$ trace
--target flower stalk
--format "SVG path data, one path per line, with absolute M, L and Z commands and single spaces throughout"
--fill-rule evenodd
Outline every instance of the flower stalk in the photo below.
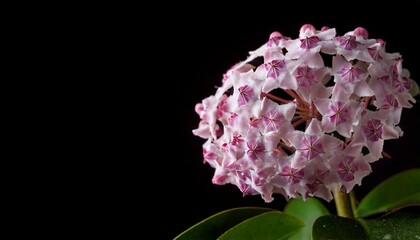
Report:
M 335 206 L 336 204 L 337 214 L 339 216 L 349 218 L 354 218 L 353 210 L 352 209 L 352 205 L 349 193 L 342 192 L 340 189 L 341 188 L 337 188 L 333 191 Z

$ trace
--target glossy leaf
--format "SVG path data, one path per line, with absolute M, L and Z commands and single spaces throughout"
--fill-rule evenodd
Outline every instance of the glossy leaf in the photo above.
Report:
M 397 174 L 382 182 L 368 193 L 361 201 L 356 211 L 356 215 L 359 217 L 364 217 L 375 214 L 388 211 L 394 209 L 416 204 L 420 204 L 420 169 L 411 169 Z
M 225 232 L 218 240 L 245 240 L 249 239 L 256 240 L 262 239 L 267 240 L 277 240 L 286 239 L 295 233 L 304 226 L 303 222 L 296 218 L 292 216 L 282 212 L 278 211 L 273 211 L 271 212 L 267 212 L 244 221 Z
M 296 217 L 303 221 L 305 225 L 305 227 L 301 229 L 295 234 L 288 239 L 295 240 L 310 239 L 311 237 L 312 227 L 314 222 L 317 218 L 321 216 L 328 215 L 329 213 L 325 206 L 316 198 L 310 198 L 305 201 L 301 198 L 297 198 L 289 201 L 286 206 L 284 212 Z
M 355 239 L 369 239 L 368 234 L 361 223 L 354 219 L 348 218 L 340 217 L 336 215 L 329 215 L 320 217 L 314 222 L 312 234 L 312 240 L 323 240 L 327 239 L 332 240 Z
M 220 236 L 227 230 L 241 222 L 252 217 L 271 211 L 277 211 L 269 208 L 253 207 L 242 207 L 240 208 L 235 208 L 223 211 L 209 217 L 191 227 L 177 236 L 174 240 L 189 240 L 193 239 L 212 240 L 216 239 Z
M 394 239 L 397 240 L 420 239 L 420 211 L 416 213 L 414 212 L 408 212 L 398 211 L 382 218 L 365 220 L 365 224 L 369 231 L 372 240 Z

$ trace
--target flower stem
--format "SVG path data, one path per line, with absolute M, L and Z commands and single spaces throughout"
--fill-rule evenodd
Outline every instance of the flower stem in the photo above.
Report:
M 337 211 L 338 216 L 350 218 L 354 218 L 354 214 L 353 213 L 351 203 L 349 194 L 346 193 L 341 191 L 340 188 L 336 188 L 333 192 L 334 196 L 334 199 Z
M 282 98 L 269 93 L 262 92 L 261 95 L 262 97 L 266 97 L 274 101 L 278 101 L 278 102 L 287 104 L 288 103 L 293 102 L 289 100 L 287 100 Z
M 358 202 L 354 191 L 352 191 L 354 190 L 350 191 L 349 195 L 350 199 L 351 207 L 353 215 L 355 215 L 358 204 Z M 355 217 L 357 217 L 356 215 Z

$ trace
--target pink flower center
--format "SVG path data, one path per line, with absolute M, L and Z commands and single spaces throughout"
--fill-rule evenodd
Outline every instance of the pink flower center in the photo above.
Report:
M 278 111 L 270 111 L 262 115 L 264 125 L 265 125 L 267 130 L 270 131 L 274 131 L 278 130 L 282 121 L 282 118 Z
M 316 45 L 320 40 L 317 36 L 313 36 L 311 37 L 307 37 L 303 39 L 300 39 L 301 45 L 300 43 L 300 48 L 305 49 L 310 49 L 316 46 Z
M 245 85 L 243 86 L 238 88 L 239 93 L 238 102 L 239 106 L 241 106 L 247 104 L 249 102 L 253 95 L 253 91 L 251 87 L 247 85 Z
M 372 119 L 367 122 L 366 126 L 363 127 L 363 132 L 368 139 L 369 140 L 373 142 L 375 142 L 382 138 L 383 129 L 383 125 L 380 120 L 376 119 Z
M 319 154 L 323 152 L 322 149 L 322 144 L 319 140 L 319 137 L 312 135 L 311 135 L 303 138 L 302 141 L 303 148 L 299 149 L 302 153 L 303 157 L 307 159 L 308 160 L 310 160 L 318 156 L 319 156 Z
M 389 94 L 385 96 L 382 106 L 383 109 L 388 109 L 398 107 L 398 101 L 396 99 L 393 94 Z
M 302 169 L 291 168 L 290 166 L 285 166 L 282 170 L 280 174 L 282 176 L 287 178 L 288 183 L 293 184 L 300 182 L 304 174 Z
M 347 121 L 347 119 L 349 119 L 350 118 L 348 109 L 344 106 L 346 105 L 341 102 L 334 102 L 336 103 L 332 103 L 330 109 L 330 113 L 329 118 L 331 122 L 336 124 L 337 125 Z
M 355 49 L 358 45 L 359 44 L 356 40 L 356 37 L 354 36 L 349 36 L 345 37 L 339 37 L 339 45 L 345 49 L 347 50 L 351 50 Z
M 264 145 L 260 143 L 257 141 L 251 141 L 247 142 L 247 144 L 248 149 L 247 154 L 248 155 L 250 159 L 254 160 L 258 159 L 258 157 L 262 152 L 263 154 L 264 149 Z
M 359 77 L 363 72 L 362 70 L 353 66 L 349 67 L 343 67 L 340 72 L 342 75 L 343 82 L 344 81 L 350 83 L 351 83 L 357 80 L 360 80 Z
M 275 79 L 284 71 L 285 65 L 285 61 L 283 60 L 274 60 L 265 64 L 264 63 L 265 68 L 267 71 L 267 77 L 275 78 Z
M 270 36 L 268 43 L 267 41 L 267 46 L 270 47 L 274 47 L 279 45 L 280 41 L 283 37 L 283 35 L 281 33 L 277 32 L 273 32 Z
M 352 181 L 354 178 L 354 172 L 358 170 L 357 166 L 355 164 L 355 157 L 351 156 L 346 156 L 344 160 L 338 165 L 338 174 L 341 180 L 348 182 Z
M 307 87 L 313 85 L 315 82 L 316 84 L 314 69 L 310 68 L 306 65 L 302 65 L 304 66 L 299 66 L 296 71 L 295 77 L 299 85 L 300 86 Z

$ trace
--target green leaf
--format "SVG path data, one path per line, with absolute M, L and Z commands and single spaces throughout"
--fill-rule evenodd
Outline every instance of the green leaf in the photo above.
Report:
M 213 215 L 196 224 L 183 232 L 173 239 L 176 240 L 190 240 L 192 239 L 213 240 L 217 238 L 221 235 L 227 230 L 239 223 L 245 220 L 263 213 L 271 211 L 277 211 L 274 209 L 258 207 L 242 207 L 240 208 L 235 208 L 223 211 Z
M 354 219 L 348 218 L 340 217 L 336 215 L 329 215 L 320 217 L 314 222 L 312 234 L 312 240 L 323 240 L 327 239 L 331 240 L 360 239 L 369 239 L 368 234 L 361 223 Z
M 360 217 L 364 217 L 375 214 L 411 205 L 420 204 L 420 169 L 411 169 L 397 174 L 389 178 L 381 183 L 369 192 L 361 201 L 356 211 L 356 216 Z
M 277 240 L 286 239 L 295 233 L 304 226 L 303 222 L 296 218 L 292 216 L 282 212 L 278 211 L 274 211 L 270 212 L 267 212 L 244 221 L 225 232 L 218 240 L 246 240 L 250 239 L 254 240 L 258 240 L 262 239 L 267 240 Z
M 321 216 L 328 215 L 329 213 L 325 206 L 316 198 L 310 198 L 305 201 L 301 198 L 297 198 L 289 201 L 285 207 L 284 212 L 296 217 L 303 221 L 305 225 L 305 227 L 301 229 L 295 234 L 288 239 L 295 240 L 310 239 L 311 237 L 312 227 L 314 222 L 317 218 Z
M 370 232 L 371 238 L 373 240 L 393 239 L 397 240 L 420 239 L 420 213 L 398 211 L 384 217 L 377 219 L 373 219 L 365 220 L 365 224 Z

